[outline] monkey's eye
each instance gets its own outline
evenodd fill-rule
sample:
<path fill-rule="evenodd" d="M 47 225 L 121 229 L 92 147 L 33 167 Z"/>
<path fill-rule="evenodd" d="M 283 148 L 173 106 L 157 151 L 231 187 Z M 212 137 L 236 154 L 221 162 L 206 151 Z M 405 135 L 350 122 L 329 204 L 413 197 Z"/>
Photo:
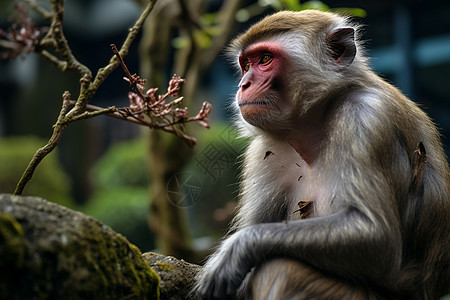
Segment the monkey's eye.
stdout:
<path fill-rule="evenodd" d="M 243 71 L 246 72 L 250 69 L 250 62 L 246 62 L 243 67 Z"/>
<path fill-rule="evenodd" d="M 273 57 L 272 55 L 266 54 L 264 55 L 263 55 L 259 63 L 262 64 L 266 64 L 266 65 L 268 64 L 272 61 Z"/>

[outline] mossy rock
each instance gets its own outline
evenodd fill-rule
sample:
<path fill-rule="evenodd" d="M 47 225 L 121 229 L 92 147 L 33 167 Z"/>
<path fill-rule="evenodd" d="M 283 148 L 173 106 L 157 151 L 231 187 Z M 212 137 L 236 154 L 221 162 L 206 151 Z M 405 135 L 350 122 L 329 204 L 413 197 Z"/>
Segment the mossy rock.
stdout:
<path fill-rule="evenodd" d="M 148 252 L 143 254 L 143 257 L 152 268 L 157 272 L 161 279 L 160 286 L 160 296 L 162 300 L 193 300 L 197 299 L 195 294 L 192 292 L 197 275 L 201 271 L 201 266 L 188 263 L 183 260 L 179 260 L 170 256 L 164 256 L 159 254 Z"/>
<path fill-rule="evenodd" d="M 141 256 L 139 249 L 127 241 L 124 237 L 93 218 L 37 197 L 24 197 L 0 194 L 0 299 L 159 299 L 159 277 Z"/>

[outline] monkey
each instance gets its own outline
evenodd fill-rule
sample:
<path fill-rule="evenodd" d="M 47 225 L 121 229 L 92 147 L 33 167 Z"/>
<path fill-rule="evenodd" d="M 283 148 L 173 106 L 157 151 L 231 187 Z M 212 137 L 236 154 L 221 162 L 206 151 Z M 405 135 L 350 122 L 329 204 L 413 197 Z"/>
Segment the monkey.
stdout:
<path fill-rule="evenodd" d="M 204 266 L 194 290 L 200 299 L 401 299 L 437 299 L 450 291 L 450 170 L 438 130 L 426 113 L 397 89 L 370 69 L 360 36 L 360 26 L 347 17 L 328 12 L 306 10 L 299 12 L 283 11 L 267 16 L 231 42 L 230 52 L 241 73 L 234 104 L 237 114 L 239 131 L 251 139 L 244 156 L 238 211 L 231 225 L 230 232 Z"/>

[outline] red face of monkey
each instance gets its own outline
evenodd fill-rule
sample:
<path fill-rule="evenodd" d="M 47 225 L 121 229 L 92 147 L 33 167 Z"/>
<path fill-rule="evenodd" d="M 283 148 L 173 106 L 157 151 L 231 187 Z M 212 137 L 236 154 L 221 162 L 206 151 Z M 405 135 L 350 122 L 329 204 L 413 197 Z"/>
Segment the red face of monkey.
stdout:
<path fill-rule="evenodd" d="M 285 26 L 290 26 L 291 22 L 287 23 L 281 22 L 278 29 L 274 27 L 279 25 L 275 21 L 250 30 L 247 34 L 234 40 L 232 52 L 239 53 L 239 65 L 242 71 L 242 77 L 236 97 L 237 103 L 244 119 L 249 123 L 266 131 L 276 133 L 291 131 L 292 127 L 298 128 L 298 122 L 308 117 L 308 111 L 316 104 L 320 104 L 330 91 L 334 90 L 342 82 L 342 75 L 352 63 L 356 55 L 356 46 L 354 40 L 354 29 L 347 27 L 338 28 L 325 35 L 318 35 L 314 28 L 314 23 L 298 22 L 296 30 L 287 31 Z M 309 114 L 309 118 L 316 119 L 313 115 Z M 275 35 L 277 29 L 281 32 Z M 310 38 L 315 35 L 315 39 Z M 262 36 L 262 40 L 257 38 Z"/>
<path fill-rule="evenodd" d="M 242 115 L 245 120 L 251 124 L 260 127 L 270 120 L 270 115 L 277 115 L 281 114 L 289 108 L 289 102 L 286 98 L 285 85 L 282 79 L 286 80 L 286 76 L 283 76 L 283 70 L 286 71 L 285 58 L 283 51 L 278 43 L 273 41 L 264 41 L 252 45 L 243 52 L 239 57 L 239 62 L 243 76 L 239 84 L 239 89 L 237 95 L 237 101 Z"/>

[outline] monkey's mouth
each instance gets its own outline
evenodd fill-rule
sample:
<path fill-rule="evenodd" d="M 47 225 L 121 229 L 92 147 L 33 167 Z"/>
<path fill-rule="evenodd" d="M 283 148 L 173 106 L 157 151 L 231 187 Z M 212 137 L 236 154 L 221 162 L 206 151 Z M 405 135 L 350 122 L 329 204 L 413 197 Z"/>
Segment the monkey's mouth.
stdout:
<path fill-rule="evenodd" d="M 243 101 L 245 102 L 240 102 L 238 103 L 239 107 L 241 107 L 249 105 L 266 106 L 272 106 L 272 104 L 266 101 Z"/>

